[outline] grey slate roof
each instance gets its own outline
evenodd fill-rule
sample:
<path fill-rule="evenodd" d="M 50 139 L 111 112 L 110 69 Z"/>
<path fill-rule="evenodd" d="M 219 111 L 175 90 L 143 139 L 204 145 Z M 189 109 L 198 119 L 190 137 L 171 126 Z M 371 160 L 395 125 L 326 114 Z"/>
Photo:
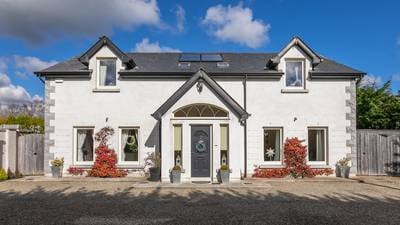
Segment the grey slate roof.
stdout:
<path fill-rule="evenodd" d="M 279 53 L 220 53 L 222 56 L 224 61 L 229 62 L 229 68 L 219 68 L 216 66 L 216 62 L 190 62 L 190 68 L 186 69 L 180 68 L 178 65 L 181 53 L 125 53 L 134 60 L 136 67 L 132 69 L 124 71 L 128 74 L 142 74 L 161 73 L 167 75 L 173 73 L 195 73 L 202 67 L 209 75 L 220 74 L 229 74 L 233 75 L 242 74 L 276 74 L 281 72 L 267 67 L 267 62 Z M 361 75 L 365 73 L 349 67 L 326 58 L 314 68 L 314 73 L 343 74 Z M 89 72 L 88 67 L 81 62 L 77 57 L 65 61 L 35 73 L 44 76 L 49 73 L 66 72 L 70 71 L 71 73 L 76 71 Z"/>

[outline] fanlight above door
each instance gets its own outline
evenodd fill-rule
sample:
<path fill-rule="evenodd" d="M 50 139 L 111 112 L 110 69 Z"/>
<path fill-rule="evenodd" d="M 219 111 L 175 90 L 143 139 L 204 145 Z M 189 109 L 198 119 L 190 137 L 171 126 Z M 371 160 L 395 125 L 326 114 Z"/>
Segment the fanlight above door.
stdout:
<path fill-rule="evenodd" d="M 174 116 L 177 117 L 228 117 L 228 112 L 214 105 L 208 104 L 200 103 L 198 104 L 193 104 L 185 106 L 176 111 L 175 110 Z"/>

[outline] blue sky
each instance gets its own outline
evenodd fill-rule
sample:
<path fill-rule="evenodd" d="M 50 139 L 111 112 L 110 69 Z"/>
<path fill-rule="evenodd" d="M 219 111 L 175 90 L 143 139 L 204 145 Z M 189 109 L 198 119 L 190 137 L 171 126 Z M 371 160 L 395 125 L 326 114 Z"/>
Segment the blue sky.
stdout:
<path fill-rule="evenodd" d="M 400 89 L 400 16 L 398 12 L 400 1 L 355 1 L 342 0 L 330 1 L 310 0 L 306 1 L 282 0 L 216 1 L 204 0 L 200 1 L 110 0 L 65 1 L 57 0 L 39 0 L 35 1 L 11 0 L 0 0 L 0 101 L 15 101 L 32 99 L 35 95 L 43 97 L 43 85 L 31 72 L 83 53 L 100 35 L 108 35 L 123 51 L 199 51 L 252 52 L 275 52 L 280 50 L 294 35 L 298 35 L 317 52 L 324 56 L 368 73 L 369 79 L 381 84 L 388 80 L 392 80 L 392 88 L 395 93 Z"/>

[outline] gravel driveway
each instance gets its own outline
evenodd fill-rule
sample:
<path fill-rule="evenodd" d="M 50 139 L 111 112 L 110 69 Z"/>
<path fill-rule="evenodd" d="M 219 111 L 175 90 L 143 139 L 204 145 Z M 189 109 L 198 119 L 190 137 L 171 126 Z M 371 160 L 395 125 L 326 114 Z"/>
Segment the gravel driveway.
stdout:
<path fill-rule="evenodd" d="M 144 188 L 136 187 L 128 182 L 50 182 L 8 181 L 0 183 L 0 224 L 132 224 L 294 224 L 335 224 L 400 224 L 400 180 L 396 178 L 390 179 L 368 179 L 358 182 L 320 182 L 276 181 L 266 182 L 265 187 L 250 187 L 246 188 L 230 187 L 222 189 L 217 187 L 205 188 L 200 187 L 194 188 L 148 187 Z"/>

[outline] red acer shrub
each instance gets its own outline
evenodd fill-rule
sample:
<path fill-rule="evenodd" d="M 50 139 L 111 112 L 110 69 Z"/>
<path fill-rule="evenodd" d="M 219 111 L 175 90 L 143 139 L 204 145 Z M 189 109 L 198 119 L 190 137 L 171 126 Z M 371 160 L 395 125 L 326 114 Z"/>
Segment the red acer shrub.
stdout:
<path fill-rule="evenodd" d="M 302 178 L 306 177 L 310 178 L 314 177 L 318 175 L 329 175 L 333 173 L 333 170 L 329 168 L 320 169 L 316 169 L 312 168 L 306 164 L 307 151 L 307 147 L 304 145 L 302 145 L 302 141 L 295 137 L 294 138 L 286 139 L 284 146 L 284 160 L 285 168 L 256 168 L 254 172 L 253 177 L 266 178 L 281 178 L 285 177 L 289 175 L 295 178 L 301 177 Z"/>
<path fill-rule="evenodd" d="M 76 176 L 79 175 L 83 175 L 84 171 L 85 170 L 81 168 L 73 167 L 72 166 L 68 168 L 67 171 L 71 174 Z"/>
<path fill-rule="evenodd" d="M 114 130 L 110 127 L 105 127 L 95 134 L 95 139 L 99 144 L 95 151 L 96 157 L 94 164 L 88 172 L 88 176 L 95 177 L 124 177 L 127 175 L 127 171 L 119 169 L 118 170 L 116 166 L 117 162 L 117 156 L 114 150 L 109 148 L 107 144 L 109 137 L 114 134 Z"/>

